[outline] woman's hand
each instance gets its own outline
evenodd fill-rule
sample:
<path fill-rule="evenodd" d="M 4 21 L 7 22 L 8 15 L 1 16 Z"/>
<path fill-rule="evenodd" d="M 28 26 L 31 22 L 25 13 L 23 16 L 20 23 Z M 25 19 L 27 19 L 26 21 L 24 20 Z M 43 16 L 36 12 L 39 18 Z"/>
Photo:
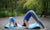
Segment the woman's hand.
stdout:
<path fill-rule="evenodd" d="M 29 26 L 26 26 L 26 30 L 28 27 Z"/>

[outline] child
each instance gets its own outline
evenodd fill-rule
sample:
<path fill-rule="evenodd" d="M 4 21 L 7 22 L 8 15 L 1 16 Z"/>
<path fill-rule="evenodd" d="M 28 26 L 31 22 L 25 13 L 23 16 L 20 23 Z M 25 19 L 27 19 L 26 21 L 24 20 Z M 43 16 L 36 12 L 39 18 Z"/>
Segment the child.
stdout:
<path fill-rule="evenodd" d="M 28 28 L 28 22 L 31 16 L 40 24 L 44 29 L 45 27 L 41 21 L 39 19 L 33 10 L 29 10 L 31 11 L 28 11 L 24 17 L 23 23 L 24 21 L 23 26 L 26 26 L 24 27 Z"/>
<path fill-rule="evenodd" d="M 17 27 L 17 24 L 14 18 L 13 17 L 9 17 L 10 23 L 9 27 L 11 27 L 11 21 L 13 23 L 14 27 Z"/>

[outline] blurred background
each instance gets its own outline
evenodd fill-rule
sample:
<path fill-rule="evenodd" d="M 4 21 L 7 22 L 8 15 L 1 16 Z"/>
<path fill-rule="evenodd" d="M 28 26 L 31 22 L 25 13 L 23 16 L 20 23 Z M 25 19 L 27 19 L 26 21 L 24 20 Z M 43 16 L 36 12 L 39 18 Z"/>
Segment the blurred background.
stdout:
<path fill-rule="evenodd" d="M 48 30 L 50 30 L 50 0 L 0 0 L 0 30 L 4 30 L 5 29 L 4 26 L 9 23 L 9 17 L 14 17 L 16 19 L 17 23 L 22 25 L 24 16 L 25 15 L 27 11 L 32 10 L 36 11 L 35 12 L 38 16 L 41 21 L 42 19 L 42 21 L 47 29 Z M 36 21 L 32 21 L 35 19 L 31 18 L 29 22 L 30 24 L 35 22 Z"/>
<path fill-rule="evenodd" d="M 34 10 L 36 14 L 40 15 L 41 18 L 43 14 L 44 16 L 45 17 L 50 15 L 50 0 L 0 0 L 0 17 L 5 17 L 16 16 L 20 16 L 25 15 L 26 12 L 30 10 Z"/>

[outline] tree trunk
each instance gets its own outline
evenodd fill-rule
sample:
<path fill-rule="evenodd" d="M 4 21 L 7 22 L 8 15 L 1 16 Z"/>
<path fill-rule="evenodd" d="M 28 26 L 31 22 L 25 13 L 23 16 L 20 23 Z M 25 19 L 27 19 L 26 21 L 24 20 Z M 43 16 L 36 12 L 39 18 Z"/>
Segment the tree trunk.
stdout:
<path fill-rule="evenodd" d="M 13 16 L 13 0 L 11 0 L 12 6 L 12 18 Z"/>
<path fill-rule="evenodd" d="M 44 17 L 48 16 L 47 15 L 48 5 L 48 0 L 46 2 L 47 5 L 46 6 L 45 16 Z"/>
<path fill-rule="evenodd" d="M 43 9 L 42 13 L 40 17 L 43 17 L 41 16 L 47 13 L 45 13 L 46 11 L 46 1 L 43 0 Z"/>
<path fill-rule="evenodd" d="M 15 1 L 15 10 L 16 8 L 16 0 Z"/>

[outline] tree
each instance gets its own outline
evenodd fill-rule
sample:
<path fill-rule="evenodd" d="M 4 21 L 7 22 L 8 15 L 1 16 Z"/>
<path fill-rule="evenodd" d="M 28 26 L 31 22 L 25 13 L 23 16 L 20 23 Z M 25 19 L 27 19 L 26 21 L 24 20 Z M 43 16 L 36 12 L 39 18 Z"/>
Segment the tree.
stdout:
<path fill-rule="evenodd" d="M 44 0 L 41 2 L 43 2 L 42 6 L 43 4 L 43 9 L 42 13 L 40 17 L 42 17 L 42 15 L 46 15 L 43 17 L 46 17 L 48 8 L 48 0 Z"/>

